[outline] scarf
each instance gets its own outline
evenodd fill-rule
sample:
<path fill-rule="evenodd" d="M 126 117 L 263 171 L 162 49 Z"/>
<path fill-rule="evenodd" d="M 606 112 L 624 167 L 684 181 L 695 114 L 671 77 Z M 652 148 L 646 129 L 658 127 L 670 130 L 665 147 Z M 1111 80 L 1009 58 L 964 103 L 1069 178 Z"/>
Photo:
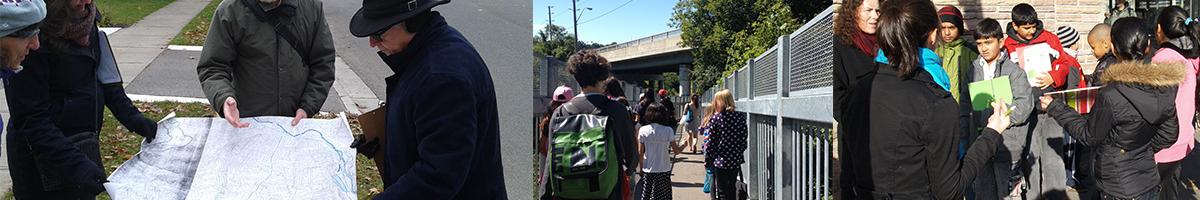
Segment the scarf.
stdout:
<path fill-rule="evenodd" d="M 934 51 L 927 48 L 920 48 L 921 64 L 924 70 L 930 74 L 935 83 L 939 85 L 943 89 L 948 92 L 950 91 L 950 83 L 948 75 L 940 65 L 941 59 Z M 889 63 L 882 50 L 877 51 L 878 56 L 876 56 L 875 61 L 880 63 L 887 64 Z"/>
<path fill-rule="evenodd" d="M 961 39 L 957 39 L 942 45 L 937 48 L 935 53 L 946 59 L 942 59 L 942 66 L 948 77 L 951 84 L 950 89 L 952 95 L 957 101 L 960 97 L 959 90 L 960 92 L 959 84 L 954 84 L 959 82 L 959 58 L 963 51 L 962 44 L 965 42 Z"/>
<path fill-rule="evenodd" d="M 43 23 L 41 28 L 44 35 L 54 38 L 59 38 L 73 42 L 81 46 L 90 46 L 90 36 L 95 28 L 97 11 L 94 5 L 89 4 L 84 9 L 84 13 L 70 11 L 66 11 L 65 16 L 58 20 L 52 21 L 55 23 Z M 71 8 L 63 8 L 68 10 Z"/>
<path fill-rule="evenodd" d="M 852 38 L 855 47 L 856 47 L 861 51 L 866 54 L 872 57 L 878 56 L 876 53 L 879 48 L 877 43 L 877 39 L 874 35 L 866 34 L 865 32 L 859 31 L 858 33 L 853 35 Z"/>

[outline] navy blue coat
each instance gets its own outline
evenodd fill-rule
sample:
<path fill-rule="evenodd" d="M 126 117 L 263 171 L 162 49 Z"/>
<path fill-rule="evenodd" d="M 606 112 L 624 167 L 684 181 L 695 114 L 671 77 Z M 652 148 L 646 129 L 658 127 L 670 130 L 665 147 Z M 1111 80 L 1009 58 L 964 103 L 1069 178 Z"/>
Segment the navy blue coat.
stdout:
<path fill-rule="evenodd" d="M 440 15 L 434 12 L 429 24 L 418 32 L 402 52 L 390 56 L 379 54 L 395 74 L 387 78 L 386 146 L 385 153 L 387 163 L 381 171 L 386 189 L 376 199 L 507 199 L 501 161 L 497 104 L 492 78 L 484 61 L 470 43 L 456 30 L 448 25 Z"/>
<path fill-rule="evenodd" d="M 82 184 L 96 184 L 104 178 L 97 137 L 103 122 L 104 106 L 108 107 L 125 127 L 141 135 L 152 136 L 156 128 L 155 122 L 145 118 L 126 96 L 120 82 L 103 85 L 97 78 L 97 68 L 101 41 L 97 35 L 93 34 L 90 46 L 84 47 L 71 43 L 63 48 L 53 47 L 49 37 L 41 37 L 42 43 L 47 44 L 38 50 L 30 52 L 22 64 L 24 68 L 19 75 L 13 76 L 6 85 L 8 105 L 12 113 L 10 126 L 7 135 L 10 172 L 12 176 L 14 196 L 20 199 L 58 199 L 67 193 L 72 193 Z"/>

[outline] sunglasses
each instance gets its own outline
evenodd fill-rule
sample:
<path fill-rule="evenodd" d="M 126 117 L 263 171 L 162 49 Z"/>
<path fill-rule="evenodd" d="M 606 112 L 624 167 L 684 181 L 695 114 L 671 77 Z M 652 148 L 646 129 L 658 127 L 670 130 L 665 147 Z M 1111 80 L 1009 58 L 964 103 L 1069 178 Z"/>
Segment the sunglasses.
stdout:
<path fill-rule="evenodd" d="M 383 41 L 382 38 L 382 34 L 386 32 L 386 28 L 384 31 L 377 32 L 370 35 L 369 38 L 374 41 Z"/>
<path fill-rule="evenodd" d="M 390 26 L 388 26 L 388 27 L 370 35 L 369 36 L 370 39 L 376 41 L 383 41 L 382 35 L 392 28 L 396 26 L 398 26 L 402 23 L 397 23 L 397 24 Z"/>
<path fill-rule="evenodd" d="M 23 38 L 29 38 L 35 36 L 40 33 L 40 29 L 38 28 L 38 24 L 33 24 L 28 26 L 9 35 L 10 37 Z"/>

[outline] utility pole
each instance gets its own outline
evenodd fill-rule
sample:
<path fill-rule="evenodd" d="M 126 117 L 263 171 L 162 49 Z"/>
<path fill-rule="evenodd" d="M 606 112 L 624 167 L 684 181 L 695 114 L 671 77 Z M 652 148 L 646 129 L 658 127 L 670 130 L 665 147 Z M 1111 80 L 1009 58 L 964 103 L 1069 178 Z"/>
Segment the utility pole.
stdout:
<path fill-rule="evenodd" d="M 552 6 L 549 6 L 548 4 L 547 8 L 548 14 L 548 19 L 547 17 L 548 23 L 549 24 L 545 27 L 543 28 L 547 28 L 553 25 L 553 19 Z M 544 43 L 548 41 L 549 40 L 548 37 L 550 35 L 547 35 L 547 37 L 543 37 L 543 41 Z"/>
<path fill-rule="evenodd" d="M 576 7 L 576 4 L 577 0 L 571 0 L 572 2 L 572 9 L 574 36 L 575 40 L 573 43 L 574 48 L 577 50 L 579 49 L 579 45 L 578 28 L 578 11 Z"/>

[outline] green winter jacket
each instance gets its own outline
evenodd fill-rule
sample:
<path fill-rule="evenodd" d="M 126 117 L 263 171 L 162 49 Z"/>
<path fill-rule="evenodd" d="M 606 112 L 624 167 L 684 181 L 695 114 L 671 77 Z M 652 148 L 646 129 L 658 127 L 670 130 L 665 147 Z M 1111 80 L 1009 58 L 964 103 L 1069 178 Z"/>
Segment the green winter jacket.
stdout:
<path fill-rule="evenodd" d="M 239 0 L 224 0 L 218 7 L 213 17 L 197 70 L 202 87 L 214 110 L 224 118 L 223 103 L 228 96 L 236 99 L 241 117 L 266 116 L 294 116 L 297 109 L 302 109 L 311 116 L 317 113 L 323 104 L 334 81 L 335 50 L 330 31 L 324 17 L 321 2 L 316 0 L 284 0 L 278 9 L 288 6 L 295 6 L 295 16 L 282 18 L 281 22 L 292 31 L 301 45 L 301 51 L 297 51 L 284 37 L 277 35 L 270 23 L 259 20 L 251 9 Z M 299 53 L 307 54 L 307 63 Z M 253 9 L 261 9 L 260 5 Z"/>

